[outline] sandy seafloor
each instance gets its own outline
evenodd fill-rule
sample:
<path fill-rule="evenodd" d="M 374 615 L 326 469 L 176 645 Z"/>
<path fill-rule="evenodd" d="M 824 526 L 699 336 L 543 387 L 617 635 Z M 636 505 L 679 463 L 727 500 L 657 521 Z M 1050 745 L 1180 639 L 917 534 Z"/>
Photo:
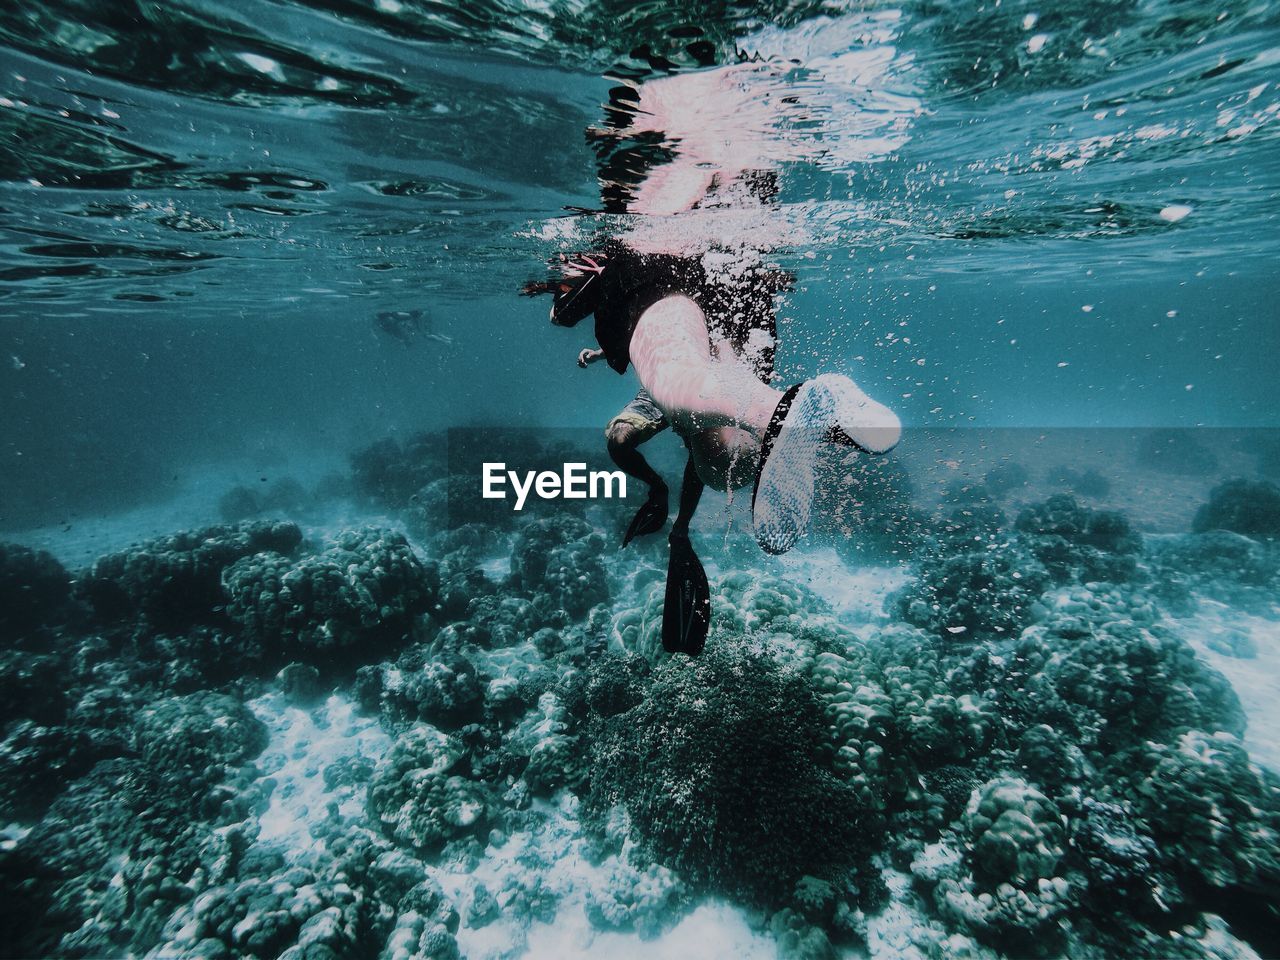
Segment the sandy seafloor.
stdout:
<path fill-rule="evenodd" d="M 479 882 L 495 890 L 529 880 L 531 872 L 559 898 L 553 923 L 503 917 L 474 930 L 464 918 L 456 937 L 461 956 L 477 960 L 522 956 L 537 960 L 558 960 L 578 956 L 612 960 L 641 956 L 663 960 L 699 956 L 750 960 L 777 956 L 776 944 L 749 911 L 717 898 L 703 898 L 654 938 L 599 930 L 590 923 L 583 907 L 589 890 L 606 885 L 620 858 L 616 854 L 595 865 L 583 854 L 576 799 L 564 790 L 551 799 L 534 801 L 543 818 L 538 829 L 515 832 L 499 846 L 489 845 L 476 869 L 429 865 L 428 872 L 458 905 Z M 326 787 L 324 769 L 342 758 L 362 758 L 375 764 L 394 743 L 375 716 L 362 716 L 351 700 L 334 693 L 308 710 L 290 704 L 282 694 L 272 691 L 248 704 L 269 730 L 269 744 L 255 762 L 270 790 L 270 807 L 261 815 L 256 843 L 285 849 L 292 860 L 318 846 L 311 826 L 334 816 L 354 824 L 368 821 L 364 785 Z M 1280 602 L 1268 616 L 1244 612 L 1203 596 L 1194 615 L 1167 621 L 1192 644 L 1199 658 L 1228 677 L 1249 716 L 1245 743 L 1253 760 L 1280 772 Z M 114 514 L 76 518 L 75 522 L 11 533 L 0 538 L 50 551 L 71 570 L 83 568 L 98 556 L 159 535 L 219 523 L 217 499 L 236 483 L 252 484 L 259 471 L 248 467 L 203 467 L 180 479 L 179 494 L 167 500 Z M 906 565 L 847 565 L 831 548 L 798 549 L 785 558 L 756 560 L 761 568 L 807 587 L 827 602 L 840 622 L 868 641 L 890 619 L 885 602 L 910 577 Z M 1157 538 L 1170 528 L 1184 528 L 1210 484 L 1207 480 L 1153 475 L 1110 498 L 1106 504 L 1137 515 Z M 925 957 L 911 929 L 926 924 L 909 893 L 911 875 L 886 868 L 885 875 L 892 898 L 888 907 L 868 920 L 866 954 L 884 959 Z M 404 531 L 400 518 L 336 498 L 297 518 L 308 541 L 321 542 L 342 530 L 370 525 Z M 1215 636 L 1244 633 L 1253 643 L 1257 655 L 1246 659 L 1222 653 Z M 721 536 L 728 510 L 704 510 L 703 534 L 709 541 Z M 1065 440 L 1080 468 L 1108 466 L 1107 454 L 1083 455 L 1078 447 Z M 482 567 L 495 580 L 508 573 L 509 559 L 505 552 L 490 557 Z M 316 479 L 337 465 L 323 463 L 291 472 L 305 481 Z M 1228 951 L 1244 957 L 1254 955 L 1247 945 L 1223 933 Z M 941 462 L 941 472 L 965 474 L 962 458 Z M 4 831 L 11 841 L 26 831 L 15 823 Z M 713 580 L 722 570 L 714 557 L 706 563 Z M 1046 494 L 1038 488 L 1023 495 L 1026 503 Z M 864 956 L 862 949 L 841 949 L 840 956 Z M 1148 491 L 1157 485 L 1166 496 L 1153 499 Z M 550 862 L 550 869 L 525 866 Z"/>

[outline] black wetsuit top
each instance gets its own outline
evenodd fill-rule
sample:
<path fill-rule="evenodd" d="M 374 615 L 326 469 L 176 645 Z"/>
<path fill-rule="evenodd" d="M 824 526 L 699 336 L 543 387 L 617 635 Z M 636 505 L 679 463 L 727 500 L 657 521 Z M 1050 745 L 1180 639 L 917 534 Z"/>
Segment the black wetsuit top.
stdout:
<path fill-rule="evenodd" d="M 704 311 L 709 332 L 730 342 L 736 351 L 746 354 L 751 332 L 761 330 L 768 336 L 749 360 L 766 383 L 771 376 L 776 335 L 775 295 L 792 287 L 794 275 L 776 269 L 750 268 L 739 275 L 709 276 L 700 258 L 639 253 L 618 243 L 609 248 L 600 299 L 595 311 L 595 334 L 609 367 L 622 374 L 630 363 L 629 344 L 640 317 L 647 309 L 668 295 L 682 294 L 693 300 Z"/>

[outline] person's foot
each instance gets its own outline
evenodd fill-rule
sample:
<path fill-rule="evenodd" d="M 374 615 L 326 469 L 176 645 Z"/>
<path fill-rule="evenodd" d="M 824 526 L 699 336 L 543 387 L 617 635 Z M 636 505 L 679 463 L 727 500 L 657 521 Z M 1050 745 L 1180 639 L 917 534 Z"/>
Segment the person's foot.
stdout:
<path fill-rule="evenodd" d="M 834 442 L 857 447 L 867 453 L 878 454 L 887 452 L 897 445 L 901 435 L 901 424 L 896 414 L 883 405 L 871 399 L 848 377 L 835 374 L 824 374 L 809 383 L 823 382 L 831 391 L 835 402 L 835 419 L 830 428 L 829 436 Z"/>
<path fill-rule="evenodd" d="M 758 544 L 768 553 L 779 554 L 789 551 L 807 525 L 814 492 L 816 462 L 822 445 L 842 433 L 857 447 L 872 453 L 883 453 L 895 446 L 902 431 L 897 417 L 889 409 L 871 400 L 847 377 L 827 374 L 792 388 L 782 398 L 761 443 L 761 459 L 753 502 L 753 525 Z"/>
<path fill-rule="evenodd" d="M 651 486 L 646 500 L 640 507 L 630 523 L 624 535 L 622 546 L 627 546 L 635 537 L 648 535 L 660 531 L 666 523 L 669 513 L 669 495 L 666 486 Z"/>
<path fill-rule="evenodd" d="M 697 657 L 702 651 L 708 634 L 711 616 L 711 605 L 709 583 L 704 569 L 693 548 L 686 530 L 671 533 L 668 572 L 665 588 L 662 634 L 663 648 L 670 653 L 681 653 Z"/>

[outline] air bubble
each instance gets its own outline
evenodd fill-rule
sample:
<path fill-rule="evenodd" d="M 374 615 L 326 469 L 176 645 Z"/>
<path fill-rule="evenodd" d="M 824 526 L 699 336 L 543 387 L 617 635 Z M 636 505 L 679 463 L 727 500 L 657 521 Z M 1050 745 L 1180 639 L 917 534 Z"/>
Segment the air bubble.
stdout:
<path fill-rule="evenodd" d="M 1180 221 L 1188 216 L 1193 212 L 1193 208 L 1187 205 L 1181 204 L 1170 204 L 1159 211 L 1159 218 L 1169 223 L 1175 223 Z"/>

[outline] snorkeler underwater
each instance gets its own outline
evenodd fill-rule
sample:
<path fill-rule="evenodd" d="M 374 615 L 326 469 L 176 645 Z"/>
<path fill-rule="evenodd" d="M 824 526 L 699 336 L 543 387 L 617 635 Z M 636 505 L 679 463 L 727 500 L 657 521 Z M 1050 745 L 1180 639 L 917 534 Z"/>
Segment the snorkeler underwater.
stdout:
<path fill-rule="evenodd" d="M 1280 0 L 796 0 L 730 4 L 417 0 L 48 0 L 0 9 L 0 957 L 502 960 L 900 960 L 1280 958 L 1280 198 Z"/>

